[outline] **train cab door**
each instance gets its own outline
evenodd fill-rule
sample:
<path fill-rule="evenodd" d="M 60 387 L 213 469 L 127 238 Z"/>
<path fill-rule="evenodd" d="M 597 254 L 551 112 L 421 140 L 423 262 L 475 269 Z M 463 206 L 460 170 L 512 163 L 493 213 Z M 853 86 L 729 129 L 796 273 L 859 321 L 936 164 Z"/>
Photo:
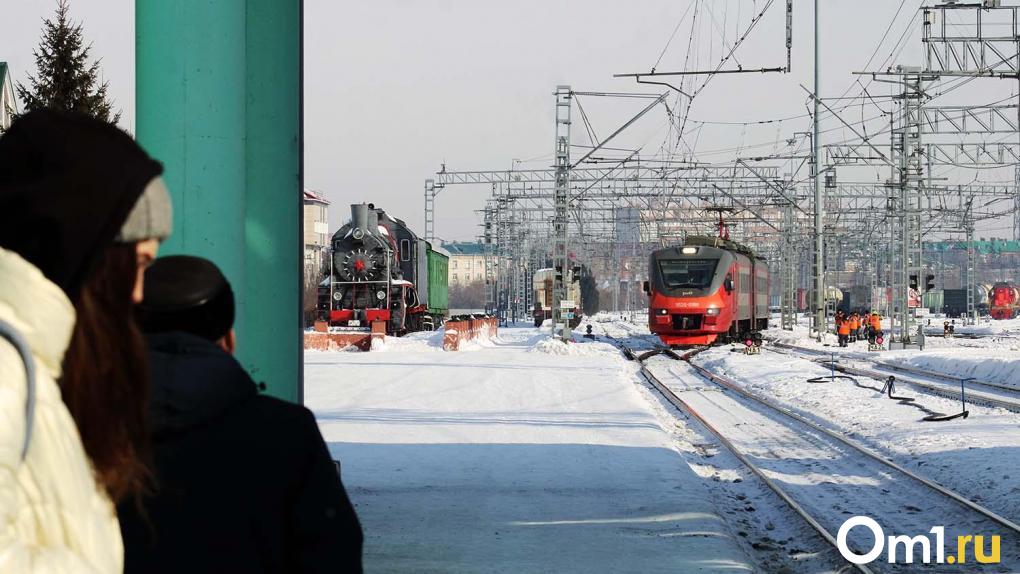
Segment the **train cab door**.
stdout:
<path fill-rule="evenodd" d="M 404 333 L 407 329 L 407 315 L 406 290 L 410 287 L 403 283 L 392 285 L 389 305 L 390 309 L 390 326 L 394 333 Z"/>
<path fill-rule="evenodd" d="M 435 330 L 435 325 L 432 316 L 428 314 L 428 308 L 418 295 L 417 290 L 413 285 L 406 285 L 403 296 L 406 312 L 406 317 L 405 322 L 409 331 Z"/>
<path fill-rule="evenodd" d="M 738 315 L 736 311 L 737 305 L 739 298 L 739 287 L 738 283 L 739 277 L 737 264 L 733 263 L 726 271 L 722 285 L 721 294 L 723 298 L 722 309 L 722 316 L 718 319 L 724 324 L 729 323 L 728 337 L 735 337 L 737 334 L 737 323 L 736 319 Z"/>

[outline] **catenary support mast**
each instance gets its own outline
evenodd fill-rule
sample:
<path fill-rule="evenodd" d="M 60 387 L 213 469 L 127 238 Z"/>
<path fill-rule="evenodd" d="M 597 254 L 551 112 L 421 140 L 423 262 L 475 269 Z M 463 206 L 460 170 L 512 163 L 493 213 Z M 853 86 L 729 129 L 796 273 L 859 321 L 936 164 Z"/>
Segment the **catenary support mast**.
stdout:
<path fill-rule="evenodd" d="M 573 338 L 566 310 L 562 308 L 564 302 L 568 300 L 568 288 L 572 273 L 568 242 L 570 175 L 570 134 L 571 90 L 569 86 L 557 86 L 556 97 L 555 182 L 553 253 L 554 275 L 552 306 L 552 337 L 567 340 Z"/>
<path fill-rule="evenodd" d="M 825 307 L 824 233 L 824 202 L 821 176 L 822 166 L 820 132 L 820 60 L 819 37 L 819 0 L 814 0 L 814 7 L 814 99 L 813 130 L 812 144 L 814 200 L 814 235 L 815 243 L 814 280 L 814 327 L 817 339 L 821 340 L 826 328 Z"/>

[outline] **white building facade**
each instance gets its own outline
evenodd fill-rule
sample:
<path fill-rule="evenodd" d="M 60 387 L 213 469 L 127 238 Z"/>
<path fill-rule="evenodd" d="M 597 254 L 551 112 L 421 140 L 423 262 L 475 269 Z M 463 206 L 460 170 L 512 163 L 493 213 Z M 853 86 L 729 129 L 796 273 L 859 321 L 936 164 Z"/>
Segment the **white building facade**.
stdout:
<path fill-rule="evenodd" d="M 326 259 L 326 252 L 330 244 L 330 235 L 328 221 L 328 208 L 330 203 L 321 193 L 306 188 L 303 193 L 304 242 L 304 258 L 306 275 L 310 277 L 321 278 L 325 271 Z"/>

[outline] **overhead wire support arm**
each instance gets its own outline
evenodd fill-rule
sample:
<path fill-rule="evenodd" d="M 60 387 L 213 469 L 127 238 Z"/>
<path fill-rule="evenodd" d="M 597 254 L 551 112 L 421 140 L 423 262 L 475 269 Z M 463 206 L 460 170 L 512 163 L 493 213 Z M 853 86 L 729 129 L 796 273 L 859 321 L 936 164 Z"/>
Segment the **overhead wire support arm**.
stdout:
<path fill-rule="evenodd" d="M 743 166 L 764 183 L 767 187 L 771 189 L 796 209 L 807 216 L 809 214 L 796 203 L 795 199 L 790 197 L 778 186 L 763 175 L 755 168 L 742 159 L 738 159 L 736 163 Z"/>
<path fill-rule="evenodd" d="M 738 69 L 716 70 L 702 70 L 686 71 L 664 72 L 655 72 L 614 74 L 614 78 L 657 76 L 680 76 L 703 75 L 728 74 L 749 73 L 760 73 L 783 72 L 787 71 L 785 67 L 775 67 L 771 68 Z"/>
<path fill-rule="evenodd" d="M 603 140 L 570 166 L 572 168 L 577 166 L 583 162 L 610 141 L 634 123 L 652 109 L 668 97 L 669 92 L 665 92 L 660 95 L 651 103 L 614 132 Z"/>
<path fill-rule="evenodd" d="M 743 202 L 736 197 L 713 182 L 711 185 L 718 191 L 727 197 L 728 197 L 743 210 L 749 213 L 758 220 L 774 230 L 778 232 L 782 232 L 782 230 L 750 208 L 747 204 Z"/>
<path fill-rule="evenodd" d="M 640 93 L 622 92 L 600 92 L 576 91 L 572 95 L 579 96 L 606 97 L 637 98 L 645 98 L 649 99 L 656 98 L 660 98 L 661 94 Z"/>
<path fill-rule="evenodd" d="M 785 72 L 789 70 L 785 68 L 760 68 L 756 69 L 748 69 L 708 71 L 670 72 L 657 72 L 614 74 L 613 78 L 634 78 L 638 84 L 659 85 L 668 87 L 693 100 L 694 96 L 675 86 L 667 82 L 642 80 L 642 78 L 651 77 L 678 76 L 705 75 L 747 73 L 758 73 Z"/>
<path fill-rule="evenodd" d="M 613 78 L 634 78 L 637 83 L 644 84 L 662 85 L 668 87 L 689 98 L 693 99 L 694 96 L 667 82 L 659 81 L 649 81 L 643 78 L 656 78 L 674 76 L 713 76 L 719 74 L 772 73 L 788 73 L 792 71 L 793 15 L 793 0 L 786 0 L 786 32 L 785 45 L 787 53 L 786 67 L 766 67 L 746 69 L 739 65 L 737 69 L 720 69 L 734 54 L 737 49 L 760 21 L 762 17 L 772 3 L 770 0 L 759 14 L 752 20 L 750 25 L 739 40 L 732 47 L 726 57 L 724 57 L 715 70 L 702 70 L 667 72 L 656 72 L 654 65 L 650 72 L 613 74 Z"/>
<path fill-rule="evenodd" d="M 821 99 L 810 90 L 802 85 L 800 86 L 808 93 L 811 98 L 822 106 L 846 127 L 850 130 L 875 152 L 879 154 L 880 159 L 890 165 L 894 165 L 892 161 L 874 145 L 870 143 L 869 138 L 861 134 L 854 126 L 847 122 L 835 111 Z"/>

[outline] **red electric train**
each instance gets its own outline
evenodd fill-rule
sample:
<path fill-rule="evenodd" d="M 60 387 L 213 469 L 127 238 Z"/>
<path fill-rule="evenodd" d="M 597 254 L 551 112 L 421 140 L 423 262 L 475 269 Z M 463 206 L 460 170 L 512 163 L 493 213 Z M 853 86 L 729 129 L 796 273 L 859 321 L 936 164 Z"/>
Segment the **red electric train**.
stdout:
<path fill-rule="evenodd" d="M 650 255 L 648 280 L 644 286 L 649 298 L 649 329 L 666 344 L 675 347 L 706 345 L 735 341 L 760 341 L 760 331 L 768 327 L 769 273 L 767 263 L 747 247 L 727 239 L 707 237 L 689 237 L 682 246 L 657 250 Z"/>
<path fill-rule="evenodd" d="M 989 297 L 989 311 L 991 318 L 999 320 L 1003 320 L 1016 318 L 1020 312 L 1020 288 L 1015 285 L 1007 283 L 996 283 L 991 289 Z"/>

